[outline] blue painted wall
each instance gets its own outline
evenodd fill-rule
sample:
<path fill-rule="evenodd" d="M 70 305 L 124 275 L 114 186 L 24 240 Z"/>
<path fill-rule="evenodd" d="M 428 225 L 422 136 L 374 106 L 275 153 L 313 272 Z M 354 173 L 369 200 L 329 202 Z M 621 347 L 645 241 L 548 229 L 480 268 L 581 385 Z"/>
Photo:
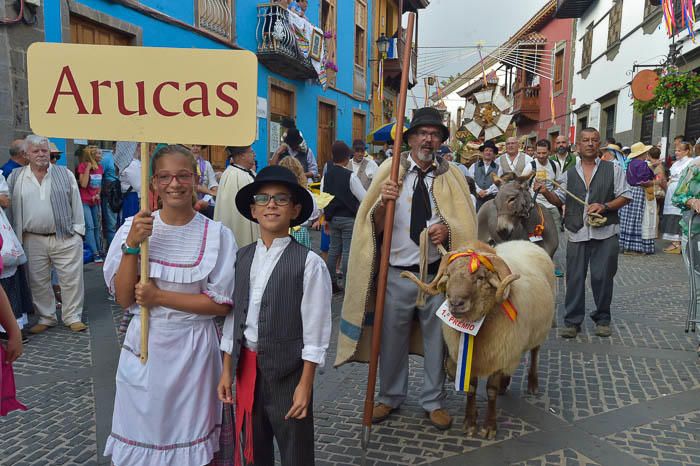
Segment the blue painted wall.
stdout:
<path fill-rule="evenodd" d="M 295 87 L 296 93 L 297 125 L 303 133 L 308 144 L 316 153 L 317 139 L 318 101 L 319 95 L 337 104 L 336 126 L 336 137 L 351 144 L 353 109 L 364 110 L 368 115 L 366 120 L 369 125 L 369 106 L 367 102 L 359 101 L 329 87 L 325 92 L 317 81 L 297 81 L 284 78 L 259 64 L 258 75 L 258 97 L 267 98 L 268 82 L 270 77 L 283 81 Z M 187 48 L 228 48 L 225 44 L 179 26 L 169 24 L 108 0 L 73 0 L 88 7 L 142 28 L 143 32 L 143 46 L 161 46 Z M 337 4 L 337 65 L 339 69 L 336 87 L 347 94 L 353 93 L 354 35 L 354 15 L 355 1 L 339 0 Z M 235 37 L 238 46 L 255 52 L 257 48 L 255 32 L 258 0 L 235 0 Z M 141 3 L 188 24 L 195 24 L 194 0 L 142 0 Z M 46 41 L 55 42 L 70 41 L 62 35 L 59 2 L 45 1 L 43 5 L 45 19 Z M 268 128 L 267 119 L 258 119 L 258 135 L 253 147 L 257 154 L 259 168 L 265 166 L 267 158 Z M 320 9 L 319 0 L 310 0 L 306 16 L 314 25 L 319 23 Z M 371 50 L 373 45 L 371 34 L 372 14 L 372 1 L 368 0 L 367 51 Z M 53 140 L 60 149 L 65 150 L 65 141 Z M 371 89 L 369 67 L 368 65 L 366 89 Z"/>

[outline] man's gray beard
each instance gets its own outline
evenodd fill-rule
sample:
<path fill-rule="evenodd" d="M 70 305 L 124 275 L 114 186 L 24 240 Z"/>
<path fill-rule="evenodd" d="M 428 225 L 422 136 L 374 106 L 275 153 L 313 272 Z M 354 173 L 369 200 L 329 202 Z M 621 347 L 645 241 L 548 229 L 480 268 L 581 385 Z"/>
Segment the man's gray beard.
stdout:
<path fill-rule="evenodd" d="M 557 148 L 557 154 L 560 155 L 565 155 L 568 153 L 568 149 L 564 147 L 561 147 Z"/>
<path fill-rule="evenodd" d="M 431 154 L 423 155 L 422 151 L 417 154 L 418 159 L 423 162 L 431 162 L 434 158 L 435 155 L 434 152 L 429 153 Z"/>

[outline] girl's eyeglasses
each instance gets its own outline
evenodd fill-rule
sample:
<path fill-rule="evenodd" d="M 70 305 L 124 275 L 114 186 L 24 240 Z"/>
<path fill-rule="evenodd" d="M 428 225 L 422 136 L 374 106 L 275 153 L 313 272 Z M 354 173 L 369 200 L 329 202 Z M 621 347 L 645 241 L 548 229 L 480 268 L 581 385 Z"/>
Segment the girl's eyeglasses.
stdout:
<path fill-rule="evenodd" d="M 165 171 L 158 171 L 154 176 L 160 186 L 166 186 L 170 184 L 175 177 L 179 184 L 186 185 L 190 185 L 194 183 L 194 175 L 192 171 L 184 170 L 176 173 L 172 173 Z"/>

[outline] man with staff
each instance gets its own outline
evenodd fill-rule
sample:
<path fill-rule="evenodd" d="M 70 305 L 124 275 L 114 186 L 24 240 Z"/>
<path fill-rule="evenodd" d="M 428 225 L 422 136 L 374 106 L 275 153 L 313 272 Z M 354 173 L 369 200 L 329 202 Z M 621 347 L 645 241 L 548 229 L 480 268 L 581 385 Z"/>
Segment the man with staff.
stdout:
<path fill-rule="evenodd" d="M 443 342 L 440 319 L 434 314 L 443 301 L 442 297 L 422 298 L 414 285 L 399 276 L 405 270 L 421 273 L 429 281 L 437 271 L 440 260 L 438 245 L 453 249 L 468 240 L 476 239 L 476 216 L 465 177 L 456 167 L 435 154 L 449 134 L 437 110 L 430 108 L 417 109 L 410 127 L 403 135 L 411 150 L 401 154 L 398 183 L 390 181 L 390 163 L 380 167 L 358 211 L 351 248 L 347 283 L 341 320 L 336 365 L 352 361 L 368 361 L 374 313 L 367 305 L 374 302 L 374 295 L 377 291 L 377 262 L 381 252 L 379 245 L 382 236 L 387 202 L 396 201 L 391 242 L 379 364 L 380 386 L 378 401 L 373 410 L 372 419 L 374 423 L 383 421 L 405 401 L 408 388 L 408 353 L 424 354 L 424 382 L 420 402 L 432 424 L 443 431 L 451 426 L 452 419 L 443 406 L 444 398 Z"/>

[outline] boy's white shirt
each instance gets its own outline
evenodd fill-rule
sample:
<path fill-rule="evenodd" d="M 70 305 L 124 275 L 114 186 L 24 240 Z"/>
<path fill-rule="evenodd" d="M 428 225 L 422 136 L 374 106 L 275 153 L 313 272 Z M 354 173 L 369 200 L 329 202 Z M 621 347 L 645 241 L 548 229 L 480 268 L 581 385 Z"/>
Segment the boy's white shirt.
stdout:
<path fill-rule="evenodd" d="M 303 335 L 302 359 L 323 366 L 327 349 L 329 345 L 331 330 L 331 308 L 332 290 L 330 277 L 325 262 L 315 253 L 310 251 L 306 258 L 304 273 L 301 308 Z M 270 277 L 282 254 L 291 241 L 291 237 L 276 238 L 268 250 L 262 240 L 258 240 L 250 272 L 249 304 L 244 333 L 247 348 L 255 350 L 258 342 L 258 323 L 261 301 Z M 220 349 L 230 354 L 233 350 L 233 336 L 236 323 L 233 311 L 226 317 Z"/>

